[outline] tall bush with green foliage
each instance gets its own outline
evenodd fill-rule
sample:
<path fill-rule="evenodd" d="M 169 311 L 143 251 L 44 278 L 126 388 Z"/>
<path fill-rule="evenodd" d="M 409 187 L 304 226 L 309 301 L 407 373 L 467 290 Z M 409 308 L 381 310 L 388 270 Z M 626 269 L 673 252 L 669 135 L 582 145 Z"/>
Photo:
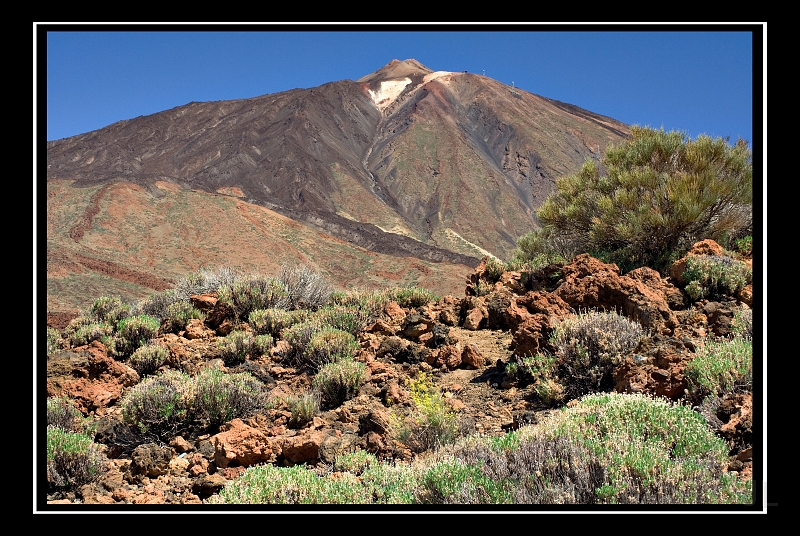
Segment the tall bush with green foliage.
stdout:
<path fill-rule="evenodd" d="M 752 234 L 752 151 L 744 140 L 739 140 L 733 147 L 724 139 L 702 135 L 693 141 L 685 133 L 633 126 L 631 139 L 607 149 L 602 161 L 588 160 L 577 173 L 558 179 L 555 190 L 536 212 L 542 227 L 518 245 L 520 257 L 532 258 L 539 253 L 589 253 L 607 262 L 615 262 L 625 271 L 642 265 L 663 269 L 683 254 L 697 240 Z"/>
<path fill-rule="evenodd" d="M 194 402 L 194 383 L 191 376 L 181 371 L 170 370 L 145 379 L 125 393 L 120 402 L 123 420 L 141 434 L 166 442 L 188 426 Z"/>
<path fill-rule="evenodd" d="M 689 255 L 686 259 L 686 268 L 682 276 L 687 283 L 685 290 L 687 294 L 694 301 L 704 298 L 718 298 L 726 295 L 734 296 L 748 284 L 752 283 L 752 269 L 743 262 L 724 255 Z"/>
<path fill-rule="evenodd" d="M 107 457 L 97 447 L 91 437 L 83 433 L 70 431 L 54 426 L 48 426 L 46 433 L 47 464 L 46 469 L 48 486 L 53 489 L 74 489 L 97 480 L 107 471 Z"/>
<path fill-rule="evenodd" d="M 216 432 L 222 424 L 236 418 L 243 418 L 251 415 L 267 407 L 267 389 L 265 385 L 249 373 L 226 373 L 220 370 L 207 368 L 202 371 L 193 379 L 193 392 L 194 398 L 192 408 L 194 418 L 205 428 Z"/>
<path fill-rule="evenodd" d="M 119 320 L 116 326 L 114 341 L 114 350 L 115 357 L 122 359 L 126 359 L 132 355 L 138 348 L 144 345 L 155 337 L 160 327 L 160 319 L 147 315 L 134 315 Z"/>
<path fill-rule="evenodd" d="M 237 277 L 232 284 L 222 284 L 218 290 L 218 298 L 220 302 L 230 307 L 238 320 L 247 319 L 252 311 L 259 309 L 282 308 L 287 308 L 289 301 L 285 285 L 275 278 L 256 274 Z"/>

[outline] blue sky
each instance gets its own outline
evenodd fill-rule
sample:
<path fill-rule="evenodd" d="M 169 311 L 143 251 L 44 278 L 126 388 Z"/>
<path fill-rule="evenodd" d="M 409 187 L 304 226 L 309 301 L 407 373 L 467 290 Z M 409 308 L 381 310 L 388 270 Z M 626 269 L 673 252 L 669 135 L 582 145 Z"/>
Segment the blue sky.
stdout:
<path fill-rule="evenodd" d="M 242 99 L 346 79 L 354 80 L 379 69 L 393 59 L 415 59 L 433 70 L 471 71 L 536 94 L 568 103 L 631 124 L 684 131 L 694 139 L 700 134 L 746 138 L 753 146 L 753 118 L 762 121 L 763 57 L 754 58 L 753 35 L 749 28 L 714 25 L 653 26 L 649 25 L 598 26 L 550 25 L 453 26 L 438 24 L 427 26 L 326 26 L 294 25 L 250 26 L 114 25 L 59 26 L 59 31 L 47 31 L 45 68 L 34 71 L 45 78 L 46 110 L 38 109 L 34 113 L 46 115 L 47 141 L 92 131 L 124 119 L 151 114 L 195 101 Z M 754 82 L 760 101 L 754 104 Z"/>

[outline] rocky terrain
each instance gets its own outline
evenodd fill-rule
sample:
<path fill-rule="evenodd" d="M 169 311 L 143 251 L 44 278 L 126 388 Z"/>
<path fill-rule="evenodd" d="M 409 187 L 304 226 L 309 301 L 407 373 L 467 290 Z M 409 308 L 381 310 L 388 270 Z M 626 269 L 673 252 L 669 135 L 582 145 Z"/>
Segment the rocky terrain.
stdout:
<path fill-rule="evenodd" d="M 48 491 L 41 466 L 37 472 L 40 500 L 51 508 L 72 508 L 79 504 L 112 511 L 120 505 L 203 505 L 250 466 L 265 464 L 284 466 L 303 464 L 324 471 L 338 454 L 362 448 L 385 461 L 408 461 L 414 454 L 389 435 L 389 408 L 410 404 L 405 380 L 425 371 L 431 374 L 436 384 L 453 395 L 448 399 L 472 432 L 496 436 L 540 420 L 559 407 L 545 404 L 528 383 L 506 373 L 506 365 L 518 355 L 527 355 L 546 348 L 555 323 L 566 316 L 587 309 L 614 310 L 640 323 L 650 334 L 614 371 L 614 392 L 645 393 L 692 405 L 683 370 L 704 341 L 729 335 L 735 312 L 754 306 L 752 285 L 722 300 L 691 303 L 683 289 L 681 259 L 666 277 L 649 268 L 640 268 L 622 276 L 618 268 L 583 254 L 564 265 L 550 265 L 528 279 L 518 272 L 506 272 L 494 283 L 487 273 L 486 258 L 467 276 L 463 294 L 447 296 L 419 308 L 403 308 L 392 301 L 359 337 L 358 360 L 366 364 L 369 378 L 356 396 L 337 407 L 324 407 L 307 425 L 292 428 L 288 408 L 279 405 L 256 416 L 226 422 L 215 435 L 178 434 L 167 442 L 135 444 L 123 427 L 118 403 L 125 392 L 141 381 L 136 372 L 123 362 L 115 361 L 101 342 L 52 354 L 46 361 L 46 378 L 38 378 L 42 396 L 68 396 L 85 415 L 98 421 L 96 439 L 108 457 L 108 472 L 97 482 L 66 493 Z M 206 367 L 226 368 L 216 352 L 215 340 L 232 330 L 233 319 L 222 313 L 215 295 L 193 296 L 193 303 L 209 312 L 205 321 L 193 320 L 183 332 L 160 335 L 158 341 L 169 349 L 169 358 L 164 368 L 194 373 Z M 760 470 L 761 453 L 753 450 L 753 434 L 759 432 L 760 397 L 742 393 L 726 395 L 713 415 L 705 415 L 712 429 L 730 445 L 729 470 L 749 479 Z M 291 367 L 284 359 L 290 345 L 279 340 L 266 355 L 249 355 L 244 363 L 228 371 L 249 371 L 267 385 L 274 400 L 309 389 L 312 377 Z M 690 254 L 724 254 L 720 245 L 708 240 L 696 244 Z M 52 317 L 47 324 L 62 330 L 69 319 Z"/>
<path fill-rule="evenodd" d="M 576 171 L 587 158 L 597 157 L 610 144 L 627 138 L 631 129 L 620 122 L 471 73 L 432 70 L 412 59 L 392 62 L 363 78 L 234 101 L 194 102 L 151 115 L 121 121 L 89 133 L 47 142 L 46 165 L 41 167 L 46 183 L 47 311 L 54 315 L 76 313 L 95 295 L 110 294 L 139 300 L 193 270 L 235 262 L 242 268 L 269 271 L 289 260 L 312 263 L 341 288 L 376 288 L 419 284 L 443 294 L 460 294 L 462 281 L 486 254 L 508 259 L 518 237 L 537 226 L 534 213 L 560 176 Z"/>

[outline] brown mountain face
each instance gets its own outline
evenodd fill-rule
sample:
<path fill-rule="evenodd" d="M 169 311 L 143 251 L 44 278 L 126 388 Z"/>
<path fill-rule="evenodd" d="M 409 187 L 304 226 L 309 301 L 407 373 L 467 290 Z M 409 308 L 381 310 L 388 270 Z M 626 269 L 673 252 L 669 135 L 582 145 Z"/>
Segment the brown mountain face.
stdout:
<path fill-rule="evenodd" d="M 347 80 L 248 99 L 188 104 L 47 144 L 47 241 L 48 311 L 82 308 L 103 293 L 138 299 L 201 267 L 227 265 L 266 271 L 286 262 L 310 262 L 339 285 L 368 287 L 417 283 L 442 293 L 461 294 L 466 276 L 486 252 L 507 259 L 518 237 L 536 226 L 534 211 L 544 200 L 559 176 L 573 172 L 588 158 L 629 134 L 627 125 L 585 110 L 508 87 L 492 79 L 467 73 L 433 72 L 415 60 L 395 61 L 356 81 Z"/>

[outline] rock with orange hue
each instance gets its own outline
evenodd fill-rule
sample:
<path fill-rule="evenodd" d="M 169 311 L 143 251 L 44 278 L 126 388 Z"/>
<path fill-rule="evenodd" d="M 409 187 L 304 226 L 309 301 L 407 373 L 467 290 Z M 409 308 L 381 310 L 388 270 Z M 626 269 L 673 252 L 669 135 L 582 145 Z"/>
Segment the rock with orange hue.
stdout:
<path fill-rule="evenodd" d="M 89 345 L 75 348 L 73 352 L 63 352 L 49 359 L 47 364 L 48 376 L 48 392 L 55 396 L 66 396 L 74 399 L 74 404 L 82 413 L 87 414 L 111 407 L 119 401 L 124 389 L 137 384 L 140 378 L 136 371 L 123 363 L 116 361 L 107 355 L 107 348 L 100 341 L 94 341 Z"/>
<path fill-rule="evenodd" d="M 462 309 L 465 313 L 465 317 L 462 324 L 464 328 L 472 331 L 480 329 L 485 326 L 488 318 L 488 311 L 484 299 L 480 297 L 476 297 L 466 296 L 462 302 Z"/>
<path fill-rule="evenodd" d="M 203 339 L 208 339 L 215 336 L 215 332 L 207 327 L 202 320 L 196 319 L 190 319 L 185 328 L 183 337 L 190 340 Z"/>
<path fill-rule="evenodd" d="M 483 367 L 486 363 L 486 358 L 478 349 L 474 344 L 468 344 L 463 349 L 461 357 L 461 361 L 463 365 L 469 368 L 475 369 Z"/>
<path fill-rule="evenodd" d="M 406 312 L 396 301 L 391 301 L 384 306 L 384 311 L 391 320 L 393 324 L 399 325 L 405 318 Z"/>
<path fill-rule="evenodd" d="M 191 295 L 189 299 L 192 305 L 201 311 L 207 313 L 214 309 L 218 301 L 218 297 L 216 292 L 212 293 L 208 293 L 196 295 Z"/>
<path fill-rule="evenodd" d="M 215 449 L 214 460 L 218 468 L 227 468 L 232 462 L 245 467 L 253 464 L 274 462 L 281 453 L 280 441 L 270 437 L 263 431 L 245 424 L 242 420 L 237 418 L 220 427 L 220 432 L 209 439 Z"/>
<path fill-rule="evenodd" d="M 284 457 L 288 460 L 294 463 L 299 463 L 310 462 L 319 459 L 320 448 L 328 434 L 326 431 L 314 430 L 303 430 L 302 432 L 290 437 L 283 436 L 279 438 L 281 449 Z"/>
<path fill-rule="evenodd" d="M 462 361 L 462 350 L 459 343 L 455 345 L 449 345 L 439 348 L 439 352 L 434 365 L 452 370 L 458 368 Z"/>
<path fill-rule="evenodd" d="M 644 327 L 660 333 L 670 334 L 678 324 L 677 318 L 670 308 L 664 293 L 634 278 L 620 275 L 620 271 L 616 264 L 607 264 L 586 254 L 582 254 L 575 257 L 572 262 L 563 267 L 564 280 L 553 293 L 559 297 L 575 309 L 596 309 L 615 310 L 630 319 L 639 322 Z"/>
<path fill-rule="evenodd" d="M 534 355 L 545 347 L 550 336 L 555 326 L 546 315 L 537 313 L 532 315 L 519 325 L 513 335 L 514 354 L 518 356 L 529 356 Z"/>

